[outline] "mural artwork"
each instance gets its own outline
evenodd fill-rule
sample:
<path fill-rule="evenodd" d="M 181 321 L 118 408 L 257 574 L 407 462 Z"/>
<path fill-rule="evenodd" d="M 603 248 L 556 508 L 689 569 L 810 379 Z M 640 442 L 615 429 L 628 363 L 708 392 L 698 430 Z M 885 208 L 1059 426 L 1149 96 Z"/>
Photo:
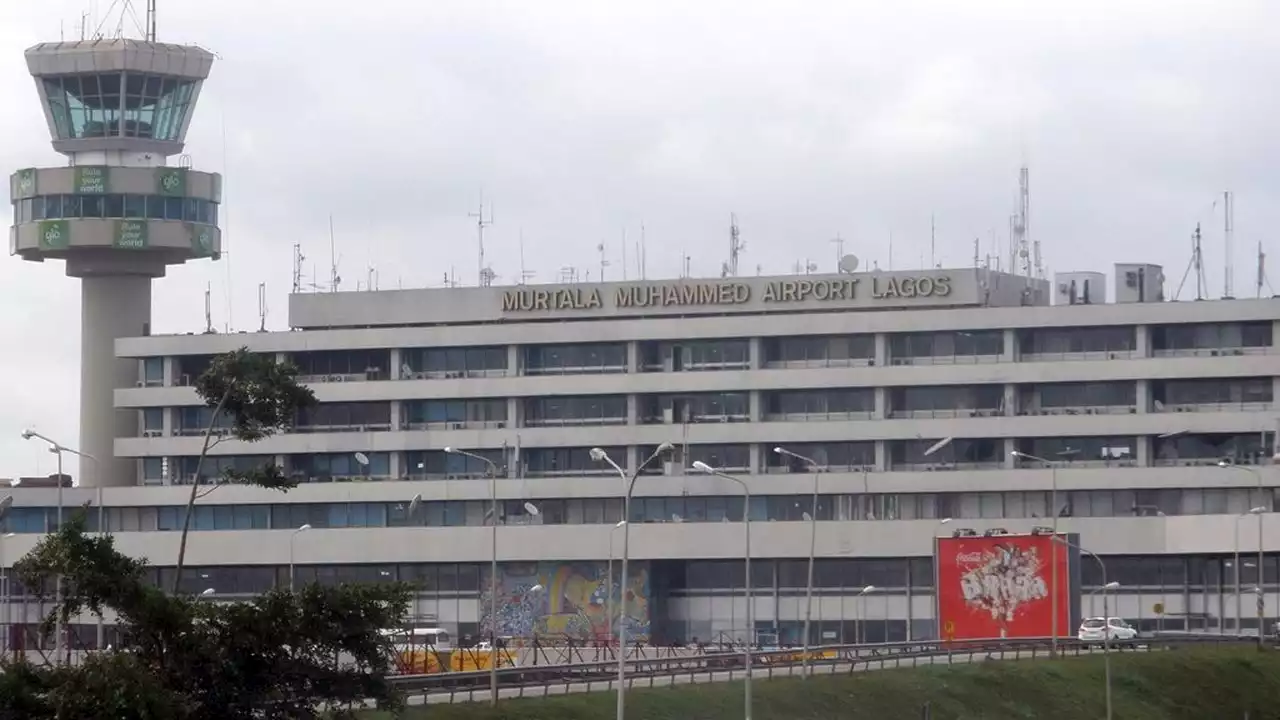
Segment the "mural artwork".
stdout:
<path fill-rule="evenodd" d="M 578 640 L 605 640 L 610 637 L 608 567 L 604 562 L 543 562 L 510 564 L 499 568 L 496 636 L 509 638 L 568 637 Z M 629 563 L 626 607 L 623 613 L 618 566 L 615 562 L 612 593 L 613 633 L 617 633 L 620 622 L 625 622 L 628 641 L 647 639 L 650 631 L 648 570 L 643 563 Z M 486 635 L 491 627 L 489 589 L 486 581 L 482 586 L 480 603 L 481 627 Z"/>

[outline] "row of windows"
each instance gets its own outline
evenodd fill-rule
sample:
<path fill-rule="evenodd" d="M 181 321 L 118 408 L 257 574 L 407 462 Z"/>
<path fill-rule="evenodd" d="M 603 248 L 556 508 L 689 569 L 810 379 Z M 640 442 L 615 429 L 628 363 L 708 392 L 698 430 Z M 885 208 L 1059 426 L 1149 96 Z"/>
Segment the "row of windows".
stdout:
<path fill-rule="evenodd" d="M 911 439 L 886 442 L 888 470 L 1000 469 L 1010 462 L 1016 467 L 1040 467 L 1043 459 L 1070 467 L 1137 466 L 1139 437 L 1132 436 L 1097 436 L 1085 437 Z M 507 477 L 513 461 L 516 476 L 613 475 L 616 471 L 607 463 L 594 458 L 590 446 L 522 449 L 517 457 L 510 448 L 466 449 L 484 461 L 441 449 L 404 452 L 401 476 L 407 479 L 431 479 L 498 476 Z M 1261 464 L 1271 458 L 1274 439 L 1270 433 L 1191 433 L 1152 437 L 1152 466 L 1228 463 L 1248 466 Z M 285 455 L 284 471 L 304 482 L 349 479 L 387 478 L 391 475 L 392 452 L 359 452 Z M 752 469 L 752 443 L 703 443 L 676 446 L 660 460 L 643 468 L 648 474 L 665 474 L 701 462 L 725 471 L 748 472 Z M 788 451 L 812 460 L 818 470 L 828 472 L 870 471 L 879 466 L 874 441 L 789 443 Z M 184 481 L 194 475 L 198 457 L 181 456 L 173 458 L 151 457 L 142 459 L 143 479 Z M 228 470 L 245 471 L 275 463 L 275 455 L 209 456 L 201 467 L 201 478 L 215 478 Z M 765 472 L 809 472 L 810 463 L 773 451 L 774 444 L 756 445 Z M 626 465 L 626 447 L 604 447 L 608 456 L 621 465 Z M 658 449 L 652 445 L 638 448 L 640 457 L 648 457 Z"/>
<path fill-rule="evenodd" d="M 1241 515 L 1256 507 L 1275 509 L 1280 491 L 1274 488 L 1239 487 L 1235 488 L 1059 491 L 1055 507 L 1051 491 L 1026 491 L 946 493 L 888 493 L 819 495 L 815 505 L 812 495 L 760 495 L 751 497 L 749 515 L 752 522 L 802 522 L 808 517 L 827 522 L 968 519 L 1019 519 L 1059 517 L 1135 517 L 1201 515 Z M 309 525 L 314 528 L 462 527 L 487 525 L 489 500 L 428 501 L 420 503 L 411 518 L 408 502 L 356 502 L 279 504 L 197 505 L 191 527 L 199 531 L 289 529 Z M 621 497 L 519 500 L 500 500 L 497 507 L 501 525 L 584 525 L 615 524 L 623 518 Z M 741 522 L 745 500 L 740 496 L 716 496 L 633 497 L 628 518 L 632 523 Z M 101 514 L 109 532 L 181 531 L 185 506 L 106 507 Z M 3 521 L 7 532 L 42 533 L 57 529 L 56 507 L 14 507 Z M 90 530 L 97 530 L 100 512 L 88 513 Z M 530 501 L 539 511 L 534 516 L 525 504 Z"/>
<path fill-rule="evenodd" d="M 628 343 L 520 345 L 514 364 L 506 346 L 401 349 L 397 377 L 404 379 L 477 377 L 524 374 L 626 372 Z M 875 335 L 801 336 L 762 339 L 762 366 L 875 364 Z M 638 360 L 641 370 L 705 370 L 750 368 L 750 341 L 745 339 L 638 342 Z M 1136 328 L 1129 326 L 1093 328 L 1038 328 L 1017 330 L 1020 353 L 1028 357 L 1088 354 L 1118 354 L 1129 358 L 1136 350 Z M 959 357 L 979 358 L 1003 356 L 1005 334 L 999 330 L 888 334 L 889 361 L 917 358 L 933 362 Z M 1205 350 L 1205 343 L 1214 342 L 1222 352 L 1271 348 L 1273 344 L 1272 322 L 1152 326 L 1153 347 L 1162 352 Z M 303 376 L 323 378 L 330 376 L 366 376 L 370 379 L 391 379 L 391 349 L 362 349 L 358 350 L 322 350 L 293 353 L 291 357 Z M 176 384 L 189 384 L 207 368 L 209 356 L 177 356 Z M 144 358 L 143 381 L 151 385 L 164 383 L 162 358 Z"/>
<path fill-rule="evenodd" d="M 43 77 L 46 97 L 58 139 L 72 139 L 114 137 L 133 137 L 172 141 L 180 139 L 195 87 L 195 81 L 132 71 L 119 71 Z"/>
<path fill-rule="evenodd" d="M 26 198 L 14 202 L 14 217 L 16 224 L 51 219 L 109 218 L 168 220 L 216 225 L 218 220 L 218 203 L 202 198 L 109 193 L 84 195 L 49 195 Z"/>
<path fill-rule="evenodd" d="M 296 564 L 293 569 L 295 583 L 321 584 L 401 582 L 413 585 L 419 593 L 460 594 L 481 594 L 488 585 L 490 566 L 486 563 L 446 563 L 372 564 Z M 1150 592 L 1155 589 L 1186 590 L 1232 588 L 1237 581 L 1233 557 L 1212 555 L 1168 556 L 1140 556 L 1104 555 L 1108 581 L 1119 581 L 1122 592 Z M 933 557 L 900 558 L 815 558 L 812 586 L 829 591 L 873 586 L 881 592 L 930 591 L 936 586 Z M 745 588 L 745 568 L 741 560 L 633 561 L 632 572 L 648 571 L 651 586 L 661 593 L 692 595 L 702 591 L 740 591 Z M 178 591 L 195 594 L 211 589 L 220 595 L 258 594 L 289 585 L 289 566 L 188 566 L 182 573 Z M 809 585 L 808 560 L 755 558 L 751 562 L 751 587 L 757 590 L 775 589 L 793 594 L 802 591 Z M 150 567 L 144 580 L 159 587 L 172 588 L 177 569 L 170 567 Z M 1092 561 L 1080 563 L 1081 586 L 1096 589 L 1104 584 L 1099 567 Z M 1280 554 L 1266 554 L 1263 559 L 1263 584 L 1272 586 L 1280 577 Z M 1242 586 L 1258 584 L 1256 555 L 1241 563 L 1239 581 Z M 509 573 L 528 575 L 529 563 L 500 563 L 499 576 Z M 31 593 L 15 580 L 11 592 L 19 598 Z"/>
<path fill-rule="evenodd" d="M 956 416 L 989 417 L 1006 416 L 1005 385 L 920 386 L 887 388 L 887 417 Z M 1267 406 L 1274 402 L 1274 380 L 1265 378 L 1164 380 L 1151 382 L 1152 411 L 1174 412 L 1189 408 L 1241 408 Z M 1116 381 L 1026 385 L 1018 387 L 1016 414 L 1136 410 L 1137 383 Z M 809 421 L 876 418 L 876 390 L 868 387 L 763 392 L 764 420 Z M 642 424 L 675 424 L 741 422 L 750 421 L 750 392 L 637 395 L 637 421 Z M 626 394 L 513 398 L 524 426 L 626 424 L 631 414 Z M 511 420 L 507 398 L 480 398 L 474 399 L 401 401 L 400 429 L 483 427 L 505 427 Z M 390 430 L 392 426 L 392 402 L 319 403 L 296 416 L 294 429 L 303 432 L 326 432 Z M 175 407 L 174 435 L 202 434 L 210 425 L 211 411 L 205 406 Z M 142 409 L 142 431 L 156 434 L 164 429 L 163 408 Z M 220 418 L 212 427 L 227 427 L 230 419 Z"/>

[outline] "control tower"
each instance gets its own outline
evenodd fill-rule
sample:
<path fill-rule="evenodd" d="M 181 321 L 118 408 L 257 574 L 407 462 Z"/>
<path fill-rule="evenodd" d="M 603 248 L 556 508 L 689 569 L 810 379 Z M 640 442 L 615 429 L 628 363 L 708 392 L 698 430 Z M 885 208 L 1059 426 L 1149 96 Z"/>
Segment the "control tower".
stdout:
<path fill-rule="evenodd" d="M 114 345 L 116 338 L 150 335 L 152 279 L 164 276 L 167 266 L 199 258 L 219 258 L 221 245 L 218 217 L 222 178 L 217 174 L 194 171 L 181 153 L 202 85 L 211 70 L 214 55 L 200 48 L 120 38 L 41 44 L 26 50 L 26 62 L 35 81 L 54 150 L 66 156 L 67 166 L 19 169 L 10 179 L 14 223 L 10 230 L 10 253 L 28 261 L 65 260 L 66 275 L 81 279 L 80 450 L 98 461 L 80 463 L 81 486 L 133 485 L 139 473 L 134 462 L 114 459 L 114 438 L 139 435 L 138 412 L 114 409 L 114 389 L 138 385 L 141 379 L 137 359 L 116 359 Z"/>

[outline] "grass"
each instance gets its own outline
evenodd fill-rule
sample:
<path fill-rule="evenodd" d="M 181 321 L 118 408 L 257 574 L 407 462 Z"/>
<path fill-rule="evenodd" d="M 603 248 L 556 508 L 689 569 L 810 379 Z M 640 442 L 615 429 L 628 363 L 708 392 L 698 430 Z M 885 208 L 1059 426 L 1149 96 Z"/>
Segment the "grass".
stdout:
<path fill-rule="evenodd" d="M 876 671 L 845 676 L 764 680 L 755 682 L 753 720 L 915 720 L 923 717 L 922 708 L 928 702 L 932 720 L 1098 720 L 1104 717 L 1104 674 L 1101 656 L 1064 658 L 1055 662 L 1026 660 Z M 1243 649 L 1182 649 L 1169 652 L 1118 654 L 1112 657 L 1114 718 L 1120 720 L 1280 720 L 1280 653 Z M 597 720 L 613 717 L 616 697 L 613 693 L 593 693 L 542 699 L 504 699 L 495 710 L 484 703 L 409 707 L 403 716 L 408 720 Z M 742 685 L 738 682 L 629 691 L 626 716 L 631 720 L 740 720 L 742 716 Z M 386 715 L 370 713 L 367 720 L 382 720 Z"/>

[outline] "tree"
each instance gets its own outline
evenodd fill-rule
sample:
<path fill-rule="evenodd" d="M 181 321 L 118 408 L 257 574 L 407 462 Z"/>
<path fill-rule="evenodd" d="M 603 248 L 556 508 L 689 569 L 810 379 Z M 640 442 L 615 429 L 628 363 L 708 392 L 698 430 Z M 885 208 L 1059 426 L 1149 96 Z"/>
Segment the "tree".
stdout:
<path fill-rule="evenodd" d="M 392 649 L 381 629 L 400 627 L 409 605 L 410 589 L 398 583 L 328 587 L 312 584 L 296 592 L 280 589 L 243 603 L 210 603 L 184 595 L 171 595 L 143 580 L 147 561 L 124 556 L 115 549 L 113 537 L 86 535 L 83 511 L 55 534 L 45 537 L 13 570 L 25 587 L 44 588 L 47 580 L 62 574 L 64 591 L 42 626 L 47 636 L 60 616 L 64 622 L 79 614 L 114 609 L 123 638 L 122 648 L 92 654 L 78 665 L 36 666 L 23 659 L 0 664 L 0 718 L 39 720 L 141 719 L 154 720 L 231 720 L 353 717 L 350 704 L 372 699 L 382 709 L 398 710 L 403 704 L 386 679 L 392 667 Z"/>
<path fill-rule="evenodd" d="M 196 392 L 212 411 L 196 466 L 182 526 L 173 591 L 177 592 L 183 569 L 191 522 L 197 500 L 216 489 L 219 484 L 201 493 L 200 486 L 203 466 L 210 451 L 228 438 L 253 443 L 292 427 L 298 412 L 315 404 L 313 390 L 297 381 L 297 367 L 288 362 L 277 362 L 274 357 L 252 353 L 243 347 L 235 351 L 215 356 L 207 369 L 195 382 Z M 227 470 L 222 473 L 222 482 L 235 482 L 284 491 L 296 487 L 297 481 L 272 462 L 249 471 Z M 229 433 L 214 436 L 218 421 L 225 416 L 230 420 Z"/>

